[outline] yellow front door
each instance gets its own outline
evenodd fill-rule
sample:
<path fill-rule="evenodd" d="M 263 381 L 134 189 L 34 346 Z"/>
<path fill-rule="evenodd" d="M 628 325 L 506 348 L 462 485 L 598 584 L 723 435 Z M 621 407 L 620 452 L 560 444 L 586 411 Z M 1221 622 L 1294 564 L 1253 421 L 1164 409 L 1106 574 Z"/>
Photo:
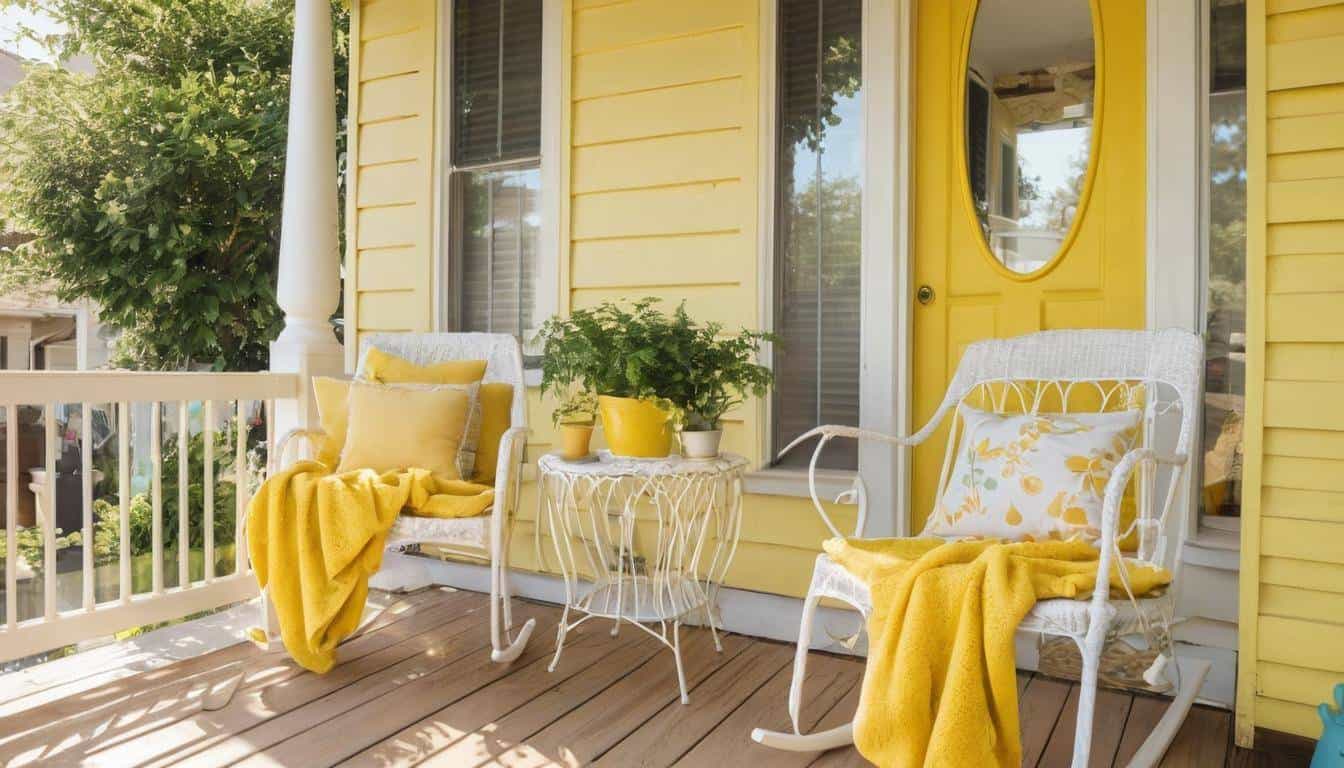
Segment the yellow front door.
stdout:
<path fill-rule="evenodd" d="M 1075 72 L 1093 83 L 1090 165 L 1069 227 L 1060 231 L 1060 242 L 1049 251 L 1057 256 L 1016 269 L 988 242 L 999 221 L 985 179 L 970 181 L 965 152 L 968 142 L 987 147 L 996 161 L 1017 145 L 1010 139 L 970 138 L 965 128 L 967 113 L 984 114 L 967 105 L 968 60 L 993 61 L 992 55 L 969 57 L 977 0 L 919 0 L 916 21 L 913 282 L 918 292 L 913 302 L 914 423 L 921 426 L 935 411 L 965 347 L 973 341 L 1050 329 L 1097 327 L 1141 328 L 1145 321 L 1145 4 L 1139 0 L 1090 0 L 1096 72 Z M 911 531 L 920 531 L 933 504 L 946 441 L 946 424 L 942 432 L 914 452 Z M 1014 210 L 1033 190 L 1012 184 L 998 192 Z M 1016 3 L 1020 15 L 1041 7 L 1026 0 L 980 0 L 987 8 Z M 1051 29 L 1051 19 L 1040 19 L 1024 29 Z M 983 88 L 994 95 L 995 81 L 977 74 Z M 999 79 L 999 93 L 1011 93 Z"/>

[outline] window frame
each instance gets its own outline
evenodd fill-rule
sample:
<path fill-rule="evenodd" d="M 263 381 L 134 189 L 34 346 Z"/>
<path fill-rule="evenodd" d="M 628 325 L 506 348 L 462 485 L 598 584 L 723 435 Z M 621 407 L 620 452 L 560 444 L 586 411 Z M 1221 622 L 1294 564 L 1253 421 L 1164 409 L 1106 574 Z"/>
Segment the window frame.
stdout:
<path fill-rule="evenodd" d="M 909 236 L 911 133 L 911 88 L 913 13 L 911 0 L 863 0 L 862 65 L 863 86 L 861 136 L 864 158 L 862 183 L 860 325 L 860 426 L 892 434 L 910 433 L 910 373 L 911 293 Z M 757 262 L 759 275 L 758 326 L 773 330 L 775 312 L 774 297 L 777 125 L 777 0 L 759 0 L 759 100 Z M 909 450 L 872 442 L 860 443 L 858 471 L 818 470 L 818 493 L 829 498 L 851 487 L 859 475 L 865 480 L 869 508 L 878 512 L 868 517 L 866 536 L 905 535 L 909 527 Z M 808 497 L 807 471 L 769 466 L 773 425 L 772 398 L 761 398 L 757 449 L 764 465 L 746 474 L 745 490 L 750 493 Z M 771 366 L 773 355 L 767 344 L 760 361 Z"/>
<path fill-rule="evenodd" d="M 569 81 L 563 75 L 564 4 L 542 0 L 542 64 L 540 134 L 539 153 L 535 156 L 457 166 L 454 161 L 453 34 L 454 0 L 438 0 L 439 34 L 436 43 L 437 78 L 435 120 L 436 171 L 434 175 L 435 219 L 432 244 L 434 268 L 433 312 L 436 331 L 457 331 L 461 264 L 454 235 L 460 225 L 454 181 L 456 173 L 474 171 L 540 169 L 540 225 L 537 260 L 535 315 L 539 321 L 560 310 L 559 252 L 562 235 L 561 165 L 563 161 L 562 109 Z M 524 371 L 527 386 L 540 386 L 540 368 L 530 364 Z"/>

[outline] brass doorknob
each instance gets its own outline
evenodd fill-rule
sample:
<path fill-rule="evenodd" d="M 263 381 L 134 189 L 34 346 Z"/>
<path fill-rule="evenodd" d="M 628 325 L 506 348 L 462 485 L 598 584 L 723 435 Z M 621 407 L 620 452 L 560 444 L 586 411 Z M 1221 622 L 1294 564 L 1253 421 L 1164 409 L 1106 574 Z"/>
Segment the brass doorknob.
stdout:
<path fill-rule="evenodd" d="M 917 299 L 921 304 L 926 305 L 932 303 L 935 297 L 935 293 L 932 287 L 928 285 L 921 285 L 917 290 Z"/>

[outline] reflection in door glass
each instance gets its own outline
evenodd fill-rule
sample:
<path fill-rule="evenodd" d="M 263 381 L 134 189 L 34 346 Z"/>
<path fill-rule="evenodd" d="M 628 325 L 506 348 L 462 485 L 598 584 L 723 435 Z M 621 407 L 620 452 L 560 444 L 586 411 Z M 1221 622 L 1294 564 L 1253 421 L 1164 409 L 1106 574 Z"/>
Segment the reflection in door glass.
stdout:
<path fill-rule="evenodd" d="M 1245 0 L 1215 0 L 1211 7 L 1207 167 L 1205 328 L 1207 345 L 1202 437 L 1204 450 L 1201 508 L 1205 515 L 1239 517 L 1241 501 L 1242 439 L 1245 394 L 1246 202 Z"/>
<path fill-rule="evenodd" d="M 997 262 L 1015 273 L 1028 274 L 1041 269 L 1059 253 L 1081 205 L 1090 156 L 1097 76 L 1090 5 L 1084 0 L 1036 4 L 1012 0 L 981 0 L 976 11 L 966 75 L 965 133 L 968 180 L 976 217 L 986 243 Z"/>

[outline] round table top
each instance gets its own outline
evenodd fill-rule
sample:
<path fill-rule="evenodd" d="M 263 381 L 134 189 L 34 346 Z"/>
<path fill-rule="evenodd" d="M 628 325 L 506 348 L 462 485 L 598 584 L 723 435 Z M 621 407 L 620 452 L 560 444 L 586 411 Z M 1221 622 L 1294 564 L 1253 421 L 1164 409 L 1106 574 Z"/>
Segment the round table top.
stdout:
<path fill-rule="evenodd" d="M 641 458 L 616 456 L 607 450 L 602 450 L 585 459 L 570 462 L 557 454 L 547 454 L 538 459 L 538 469 L 545 474 L 559 474 L 577 476 L 610 477 L 643 477 L 706 474 L 726 474 L 740 472 L 746 469 L 748 463 L 744 456 L 723 452 L 717 457 L 705 459 L 688 458 L 675 454 L 660 458 Z"/>

